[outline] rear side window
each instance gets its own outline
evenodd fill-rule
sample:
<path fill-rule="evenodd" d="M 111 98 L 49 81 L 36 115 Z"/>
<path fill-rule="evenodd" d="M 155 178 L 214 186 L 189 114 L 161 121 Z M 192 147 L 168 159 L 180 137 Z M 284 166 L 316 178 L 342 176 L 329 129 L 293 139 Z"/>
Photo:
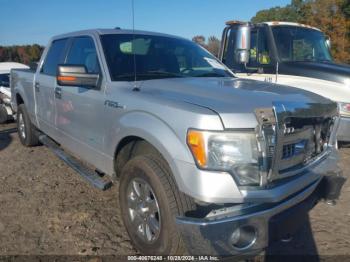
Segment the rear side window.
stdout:
<path fill-rule="evenodd" d="M 10 74 L 0 74 L 0 86 L 7 87 L 9 87 L 9 82 Z"/>
<path fill-rule="evenodd" d="M 63 62 L 64 58 L 64 51 L 67 43 L 67 39 L 63 39 L 61 40 L 57 40 L 53 42 L 49 50 L 47 55 L 43 66 L 41 71 L 44 75 L 45 74 L 53 76 L 56 76 L 57 70 L 57 65 Z"/>
<path fill-rule="evenodd" d="M 88 73 L 92 73 L 97 74 L 100 72 L 100 69 L 96 50 L 95 45 L 93 41 L 90 37 L 79 37 L 73 39 L 73 42 L 66 60 L 66 64 L 75 65 L 84 65 L 86 68 Z"/>

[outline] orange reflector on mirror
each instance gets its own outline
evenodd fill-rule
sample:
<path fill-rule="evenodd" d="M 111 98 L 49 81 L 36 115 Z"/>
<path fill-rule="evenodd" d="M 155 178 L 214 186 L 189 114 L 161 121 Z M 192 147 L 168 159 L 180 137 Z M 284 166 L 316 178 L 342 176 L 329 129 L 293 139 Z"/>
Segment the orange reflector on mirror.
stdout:
<path fill-rule="evenodd" d="M 59 76 L 58 75 L 57 80 L 62 81 L 68 81 L 72 82 L 77 80 L 77 78 L 73 76 Z"/>

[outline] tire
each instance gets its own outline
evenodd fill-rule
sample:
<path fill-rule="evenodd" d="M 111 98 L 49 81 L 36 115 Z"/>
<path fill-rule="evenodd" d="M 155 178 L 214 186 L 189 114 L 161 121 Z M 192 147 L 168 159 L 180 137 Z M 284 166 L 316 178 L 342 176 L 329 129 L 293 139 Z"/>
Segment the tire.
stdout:
<path fill-rule="evenodd" d="M 30 147 L 34 146 L 39 145 L 39 143 L 36 129 L 35 128 L 31 122 L 27 111 L 24 104 L 20 104 L 18 108 L 17 117 L 17 127 L 18 135 L 22 144 L 25 146 Z"/>
<path fill-rule="evenodd" d="M 0 104 L 0 124 L 3 124 L 7 122 L 9 118 L 8 115 L 7 111 L 4 105 L 2 104 Z"/>
<path fill-rule="evenodd" d="M 152 155 L 145 155 L 141 156 L 137 156 L 129 161 L 123 169 L 120 180 L 119 195 L 120 202 L 123 221 L 127 231 L 134 246 L 141 254 L 150 255 L 173 255 L 187 253 L 176 225 L 175 218 L 179 215 L 184 215 L 186 211 L 193 209 L 195 206 L 193 199 L 179 192 L 169 168 L 167 164 L 163 158 Z M 146 192 L 143 199 L 139 196 L 142 192 Z M 142 207 L 146 210 L 144 214 Z M 148 223 L 148 227 L 145 223 Z"/>

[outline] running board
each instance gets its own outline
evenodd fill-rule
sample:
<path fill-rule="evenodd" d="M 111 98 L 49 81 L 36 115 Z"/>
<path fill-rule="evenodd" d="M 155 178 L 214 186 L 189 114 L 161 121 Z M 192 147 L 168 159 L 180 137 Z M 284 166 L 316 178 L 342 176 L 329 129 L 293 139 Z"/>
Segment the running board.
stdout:
<path fill-rule="evenodd" d="M 103 178 L 98 174 L 92 170 L 87 167 L 77 159 L 63 151 L 56 142 L 55 142 L 46 135 L 40 135 L 39 140 L 42 144 L 49 148 L 54 154 L 62 160 L 88 182 L 95 187 L 101 190 L 107 190 L 112 186 L 112 182 Z"/>

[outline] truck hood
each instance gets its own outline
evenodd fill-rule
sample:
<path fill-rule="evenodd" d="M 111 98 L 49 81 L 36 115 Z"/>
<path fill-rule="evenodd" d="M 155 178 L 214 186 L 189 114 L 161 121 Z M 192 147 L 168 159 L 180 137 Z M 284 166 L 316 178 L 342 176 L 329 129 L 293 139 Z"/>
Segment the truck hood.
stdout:
<path fill-rule="evenodd" d="M 279 74 L 294 75 L 308 77 L 326 80 L 335 82 L 343 84 L 350 84 L 350 66 L 343 64 L 338 64 L 331 62 L 282 62 L 279 67 Z"/>
<path fill-rule="evenodd" d="M 312 114 L 320 115 L 323 108 L 322 115 L 328 110 L 328 113 L 333 114 L 337 107 L 335 103 L 327 99 L 310 92 L 291 87 L 251 80 L 232 78 L 178 78 L 174 79 L 167 79 L 146 81 L 142 84 L 141 91 L 153 96 L 159 96 L 165 99 L 169 99 L 188 103 L 199 106 L 204 107 L 216 112 L 221 118 L 225 128 L 247 128 L 256 127 L 255 109 L 260 108 L 270 108 L 278 106 L 286 111 L 302 111 L 305 115 Z M 315 110 L 315 108 L 321 109 L 321 111 Z"/>

